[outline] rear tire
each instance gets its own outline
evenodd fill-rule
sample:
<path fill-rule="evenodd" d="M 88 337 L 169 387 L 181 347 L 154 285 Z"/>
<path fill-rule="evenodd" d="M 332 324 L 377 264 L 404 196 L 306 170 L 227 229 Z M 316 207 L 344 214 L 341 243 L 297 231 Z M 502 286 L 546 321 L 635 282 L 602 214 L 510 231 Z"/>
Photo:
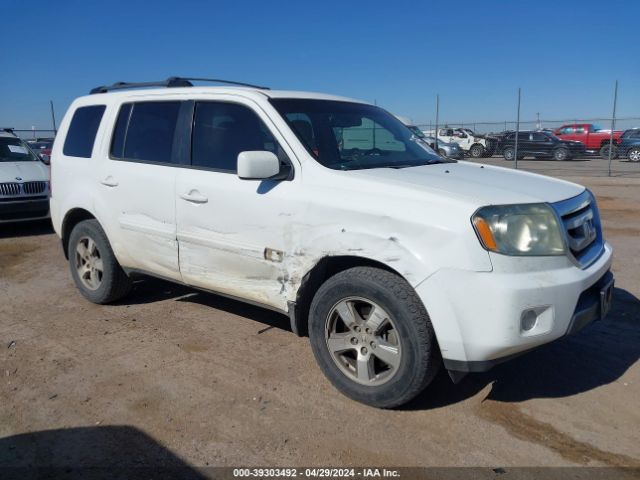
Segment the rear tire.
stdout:
<path fill-rule="evenodd" d="M 83 296 L 93 303 L 102 304 L 111 303 L 124 297 L 130 292 L 132 285 L 131 281 L 117 261 L 105 233 L 97 220 L 86 220 L 77 224 L 73 229 L 70 235 L 68 247 L 68 255 L 71 274 L 76 286 Z"/>
<path fill-rule="evenodd" d="M 600 157 L 604 159 L 608 159 L 609 157 L 609 144 L 604 144 L 601 148 L 599 152 Z M 614 143 L 612 150 L 612 159 L 614 159 L 618 157 L 618 151 L 616 146 Z"/>
<path fill-rule="evenodd" d="M 404 404 L 414 398 L 433 380 L 441 365 L 440 353 L 430 319 L 422 302 L 414 290 L 404 279 L 388 271 L 369 267 L 355 267 L 334 275 L 319 288 L 311 304 L 309 319 L 309 336 L 314 355 L 323 373 L 339 391 L 352 399 L 375 407 L 390 408 Z"/>

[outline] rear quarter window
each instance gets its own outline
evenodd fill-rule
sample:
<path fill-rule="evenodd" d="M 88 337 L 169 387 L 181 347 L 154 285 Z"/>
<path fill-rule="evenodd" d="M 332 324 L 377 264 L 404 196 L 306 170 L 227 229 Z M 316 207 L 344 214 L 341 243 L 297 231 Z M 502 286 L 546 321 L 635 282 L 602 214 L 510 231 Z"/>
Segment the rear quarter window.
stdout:
<path fill-rule="evenodd" d="M 68 156 L 90 158 L 93 150 L 96 134 L 105 110 L 105 105 L 94 105 L 79 108 L 75 111 L 68 130 L 63 148 L 64 155 Z"/>

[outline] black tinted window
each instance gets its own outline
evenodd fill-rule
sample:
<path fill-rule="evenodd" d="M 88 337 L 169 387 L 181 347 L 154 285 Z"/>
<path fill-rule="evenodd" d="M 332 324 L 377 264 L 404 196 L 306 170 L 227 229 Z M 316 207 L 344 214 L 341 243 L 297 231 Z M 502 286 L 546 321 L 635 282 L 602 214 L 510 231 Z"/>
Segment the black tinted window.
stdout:
<path fill-rule="evenodd" d="M 95 105 L 93 106 L 81 107 L 76 110 L 72 119 L 68 130 L 63 148 L 64 155 L 70 156 L 91 158 L 91 156 L 96 134 L 105 109 L 105 105 Z"/>
<path fill-rule="evenodd" d="M 132 104 L 125 104 L 121 107 L 114 130 L 110 153 L 112 157 L 121 158 L 124 156 L 124 143 L 126 135 L 126 130 L 128 125 Z"/>
<path fill-rule="evenodd" d="M 277 142 L 260 119 L 251 109 L 237 104 L 217 102 L 202 102 L 196 104 L 192 143 L 192 165 L 230 172 L 237 172 L 237 155 L 244 151 L 264 150 L 273 152 L 281 158 Z"/>
<path fill-rule="evenodd" d="M 180 104 L 177 100 L 168 102 L 149 102 L 133 104 L 125 137 L 120 139 L 118 130 L 124 128 L 120 121 L 125 119 L 119 118 L 114 135 L 114 143 L 111 148 L 115 155 L 118 142 L 124 142 L 122 158 L 165 163 L 171 163 L 173 143 Z"/>

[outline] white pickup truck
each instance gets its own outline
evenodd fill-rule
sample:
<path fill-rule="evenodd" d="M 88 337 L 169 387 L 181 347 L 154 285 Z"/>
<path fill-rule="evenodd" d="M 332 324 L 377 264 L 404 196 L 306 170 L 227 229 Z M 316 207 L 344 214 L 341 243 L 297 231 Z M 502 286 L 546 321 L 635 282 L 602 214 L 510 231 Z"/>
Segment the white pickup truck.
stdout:
<path fill-rule="evenodd" d="M 444 127 L 438 129 L 438 140 L 447 143 L 457 143 L 466 155 L 476 158 L 489 157 L 493 155 L 497 146 L 497 139 L 489 136 L 475 133 L 473 130 L 466 128 L 456 128 Z M 432 136 L 436 135 L 434 130 L 424 132 L 428 135 Z"/>
<path fill-rule="evenodd" d="M 110 303 L 130 293 L 134 275 L 149 274 L 249 302 L 289 315 L 292 332 L 308 335 L 317 362 L 330 381 L 349 397 L 380 408 L 404 404 L 423 390 L 443 365 L 456 380 L 468 372 L 483 371 L 508 358 L 577 331 L 606 314 L 613 294 L 612 249 L 604 240 L 595 196 L 580 185 L 519 171 L 441 158 L 395 117 L 379 107 L 356 100 L 316 93 L 271 90 L 252 86 L 194 87 L 189 79 L 173 77 L 156 85 L 167 88 L 136 89 L 156 84 L 119 84 L 98 88 L 71 103 L 53 148 L 51 214 L 76 286 L 85 297 L 95 303 Z"/>

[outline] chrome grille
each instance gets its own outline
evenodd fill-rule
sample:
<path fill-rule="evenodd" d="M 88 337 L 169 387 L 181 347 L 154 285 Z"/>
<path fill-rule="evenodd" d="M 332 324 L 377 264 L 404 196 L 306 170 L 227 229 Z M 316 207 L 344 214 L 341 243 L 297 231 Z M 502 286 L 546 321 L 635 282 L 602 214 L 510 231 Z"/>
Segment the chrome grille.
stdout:
<path fill-rule="evenodd" d="M 12 183 L 0 183 L 0 195 L 7 196 L 16 196 L 21 194 L 20 184 L 14 182 Z"/>
<path fill-rule="evenodd" d="M 20 183 L 14 182 L 0 183 L 0 196 L 6 197 L 25 196 L 44 195 L 47 191 L 47 181 L 31 181 L 29 182 Z"/>
<path fill-rule="evenodd" d="M 590 191 L 586 191 L 576 197 L 552 204 L 561 219 L 567 246 L 571 257 L 580 267 L 585 268 L 594 262 L 602 253 L 604 249 L 604 244 L 600 219 L 595 199 Z"/>
<path fill-rule="evenodd" d="M 30 182 L 25 182 L 23 185 L 23 192 L 28 195 L 32 195 L 41 194 L 45 192 L 46 188 L 46 182 L 42 181 L 32 181 Z"/>

